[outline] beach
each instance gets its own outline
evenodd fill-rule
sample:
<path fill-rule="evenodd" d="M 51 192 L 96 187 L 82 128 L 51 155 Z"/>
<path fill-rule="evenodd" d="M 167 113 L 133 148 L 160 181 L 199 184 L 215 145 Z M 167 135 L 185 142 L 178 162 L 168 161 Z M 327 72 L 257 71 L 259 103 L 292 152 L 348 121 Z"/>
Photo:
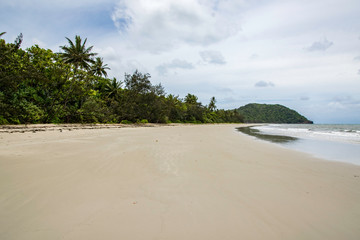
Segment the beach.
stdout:
<path fill-rule="evenodd" d="M 139 127 L 72 129 L 50 128 L 43 131 L 0 132 L 0 239 L 88 239 L 173 239 L 327 239 L 360 239 L 360 166 L 314 158 L 307 154 L 283 148 L 274 144 L 261 141 L 236 131 L 241 124 L 186 125 Z"/>

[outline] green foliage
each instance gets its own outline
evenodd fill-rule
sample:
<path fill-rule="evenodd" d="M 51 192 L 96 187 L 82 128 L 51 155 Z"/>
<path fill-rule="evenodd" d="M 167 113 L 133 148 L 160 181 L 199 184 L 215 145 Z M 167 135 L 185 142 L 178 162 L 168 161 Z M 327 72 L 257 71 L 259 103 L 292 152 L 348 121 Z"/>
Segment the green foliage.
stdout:
<path fill-rule="evenodd" d="M 37 44 L 25 50 L 20 48 L 22 41 L 21 33 L 13 43 L 7 43 L 0 38 L 0 124 L 41 123 L 135 123 L 179 123 L 183 122 L 196 123 L 242 122 L 242 117 L 236 112 L 232 110 L 216 110 L 215 97 L 211 98 L 209 106 L 203 106 L 195 95 L 189 94 L 183 99 L 170 94 L 166 96 L 165 90 L 161 84 L 153 85 L 150 80 L 150 74 L 137 71 L 131 74 L 125 74 L 124 83 L 124 88 L 122 88 L 122 81 L 107 78 L 106 70 L 110 69 L 100 56 L 94 60 L 95 53 L 91 52 L 93 47 L 86 47 L 87 39 L 83 40 L 77 35 L 74 42 L 67 38 L 68 46 L 61 46 L 63 53 L 55 53 L 48 49 L 42 49 Z"/>
<path fill-rule="evenodd" d="M 194 95 L 189 93 L 185 98 L 185 103 L 189 105 L 194 105 L 198 104 L 197 100 L 198 100 L 197 96 Z"/>
<path fill-rule="evenodd" d="M 123 120 L 119 123 L 124 124 L 132 124 L 133 122 L 127 120 Z"/>
<path fill-rule="evenodd" d="M 254 104 L 249 104 L 239 108 L 237 111 L 244 116 L 245 122 L 254 123 L 312 123 L 312 122 L 293 110 L 281 105 L 276 105 L 258 104 L 252 103 Z"/>
<path fill-rule="evenodd" d="M 80 121 L 83 123 L 103 123 L 110 122 L 112 121 L 114 117 L 111 111 L 106 105 L 104 101 L 100 99 L 95 96 L 88 96 L 84 102 L 79 110 L 77 111 L 80 116 Z"/>
<path fill-rule="evenodd" d="M 76 72 L 78 68 L 85 69 L 87 70 L 90 69 L 90 64 L 95 64 L 95 62 L 92 58 L 97 54 L 91 52 L 93 47 L 93 46 L 87 48 L 85 45 L 87 41 L 87 39 L 85 39 L 83 43 L 82 40 L 80 36 L 75 36 L 75 43 L 73 43 L 69 38 L 65 38 L 67 39 L 70 46 L 60 46 L 60 48 L 65 52 L 61 54 L 65 62 L 65 63 L 72 64 L 74 67 L 74 71 Z"/>
<path fill-rule="evenodd" d="M 9 124 L 9 123 L 4 117 L 0 115 L 0 125 L 2 125 Z"/>
<path fill-rule="evenodd" d="M 143 120 L 138 120 L 137 123 L 145 124 L 149 123 L 147 119 L 141 119 Z"/>
<path fill-rule="evenodd" d="M 121 91 L 121 86 L 122 82 L 118 82 L 116 78 L 111 79 L 113 80 L 108 80 L 103 86 L 102 90 L 105 92 L 107 97 L 112 98 L 117 98 L 119 95 Z"/>
<path fill-rule="evenodd" d="M 216 109 L 216 101 L 215 97 L 212 97 L 210 100 L 210 102 L 208 106 L 209 111 L 214 112 Z"/>
<path fill-rule="evenodd" d="M 103 76 L 107 77 L 107 73 L 106 70 L 110 70 L 110 69 L 107 64 L 105 64 L 103 63 L 103 59 L 99 57 L 98 56 L 95 60 L 95 61 L 91 67 L 91 71 L 94 75 L 99 76 L 99 77 L 103 75 Z"/>
<path fill-rule="evenodd" d="M 136 94 L 144 94 L 149 93 L 152 88 L 152 87 L 151 83 L 149 79 L 151 78 L 150 74 L 143 74 L 136 70 L 132 75 L 128 74 L 125 74 L 125 81 L 124 79 L 126 89 L 127 89 L 133 93 Z"/>

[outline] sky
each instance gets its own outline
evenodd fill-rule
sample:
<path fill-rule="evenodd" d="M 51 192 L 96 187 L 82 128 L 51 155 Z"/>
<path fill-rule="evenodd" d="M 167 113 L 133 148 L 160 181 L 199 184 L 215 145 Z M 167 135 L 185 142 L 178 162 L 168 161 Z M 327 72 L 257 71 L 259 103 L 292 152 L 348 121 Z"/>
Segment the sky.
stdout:
<path fill-rule="evenodd" d="M 87 40 L 88 46 L 94 46 L 93 51 L 99 54 L 110 67 L 109 76 L 123 81 L 125 73 L 132 73 L 137 69 L 144 73 L 150 73 L 153 84 L 162 83 L 167 93 L 185 97 L 188 93 L 195 94 L 205 106 L 213 95 L 217 99 L 217 108 L 232 109 L 251 103 L 281 104 L 293 109 L 317 123 L 360 123 L 360 0 L 354 0 L 166 0 L 30 0 L 0 0 L 0 32 L 7 32 L 3 37 L 7 42 L 13 42 L 21 32 L 24 38 L 22 49 L 36 44 L 59 53 L 61 46 L 67 45 L 66 37 L 73 39 L 78 35 Z"/>

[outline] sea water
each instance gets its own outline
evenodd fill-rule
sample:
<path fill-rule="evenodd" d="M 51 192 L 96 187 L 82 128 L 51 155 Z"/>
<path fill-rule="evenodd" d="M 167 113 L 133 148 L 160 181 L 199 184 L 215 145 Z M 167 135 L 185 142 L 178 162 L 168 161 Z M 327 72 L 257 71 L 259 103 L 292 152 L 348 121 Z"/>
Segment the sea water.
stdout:
<path fill-rule="evenodd" d="M 241 132 L 266 140 L 274 142 L 288 148 L 300 151 L 306 152 L 316 157 L 323 158 L 329 160 L 344 162 L 360 165 L 360 125 L 338 125 L 316 124 L 269 124 L 267 125 L 263 125 L 240 129 Z"/>

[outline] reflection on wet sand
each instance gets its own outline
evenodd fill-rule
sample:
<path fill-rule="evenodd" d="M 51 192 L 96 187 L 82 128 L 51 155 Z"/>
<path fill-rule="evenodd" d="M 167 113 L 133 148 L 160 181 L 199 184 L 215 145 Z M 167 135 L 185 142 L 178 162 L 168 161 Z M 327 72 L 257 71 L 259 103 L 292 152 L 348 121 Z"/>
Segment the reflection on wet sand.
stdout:
<path fill-rule="evenodd" d="M 248 135 L 253 136 L 260 139 L 269 141 L 277 143 L 287 143 L 296 141 L 298 138 L 287 136 L 276 135 L 264 134 L 262 133 L 258 130 L 251 127 L 238 127 L 237 130 Z"/>

